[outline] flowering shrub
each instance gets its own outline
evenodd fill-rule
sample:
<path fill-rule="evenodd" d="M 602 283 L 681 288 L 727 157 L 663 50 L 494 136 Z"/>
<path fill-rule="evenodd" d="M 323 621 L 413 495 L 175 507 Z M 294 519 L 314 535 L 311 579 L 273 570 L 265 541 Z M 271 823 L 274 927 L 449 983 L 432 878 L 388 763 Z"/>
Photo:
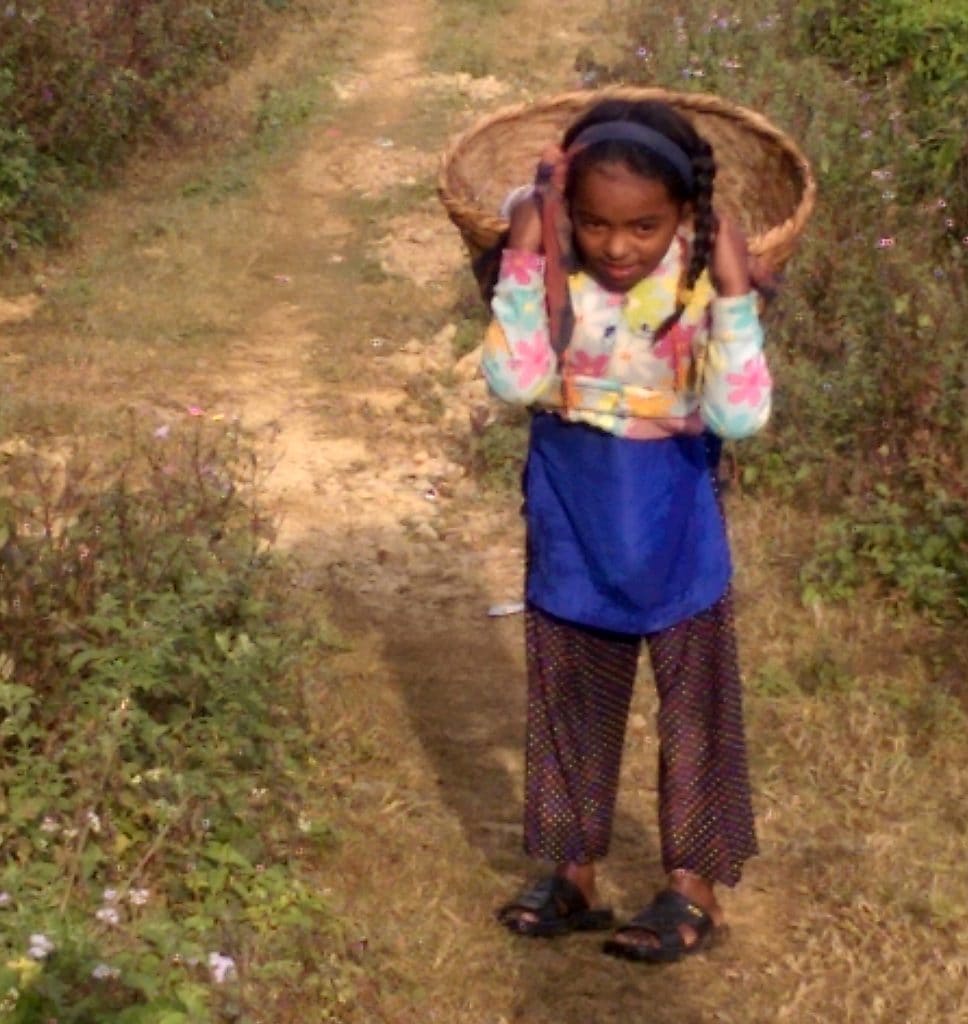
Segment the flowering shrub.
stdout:
<path fill-rule="evenodd" d="M 267 527 L 254 502 L 255 463 L 238 433 L 192 418 L 186 427 L 161 427 L 109 470 L 94 472 L 81 456 L 15 452 L 0 457 L 0 812 L 0 1017 L 25 1024 L 56 1019 L 62 1024 L 156 1021 L 190 1024 L 237 1019 L 254 997 L 267 1006 L 273 993 L 292 987 L 322 1012 L 341 961 L 333 953 L 325 970 L 304 960 L 333 933 L 336 921 L 301 869 L 300 854 L 330 840 L 317 798 L 302 789 L 315 731 L 303 705 L 298 666 L 314 648 L 284 617 L 286 583 L 266 544 Z"/>

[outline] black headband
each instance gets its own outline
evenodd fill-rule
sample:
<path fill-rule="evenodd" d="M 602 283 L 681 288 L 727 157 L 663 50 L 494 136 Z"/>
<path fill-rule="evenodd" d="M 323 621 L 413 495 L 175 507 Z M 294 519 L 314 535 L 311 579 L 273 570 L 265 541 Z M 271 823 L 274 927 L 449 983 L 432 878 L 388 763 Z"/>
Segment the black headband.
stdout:
<path fill-rule="evenodd" d="M 694 188 L 694 178 L 691 160 L 683 149 L 663 134 L 651 128 L 633 121 L 609 121 L 595 124 L 582 131 L 574 141 L 570 150 L 576 150 L 596 143 L 614 141 L 635 143 L 644 147 L 670 164 L 690 191 Z"/>

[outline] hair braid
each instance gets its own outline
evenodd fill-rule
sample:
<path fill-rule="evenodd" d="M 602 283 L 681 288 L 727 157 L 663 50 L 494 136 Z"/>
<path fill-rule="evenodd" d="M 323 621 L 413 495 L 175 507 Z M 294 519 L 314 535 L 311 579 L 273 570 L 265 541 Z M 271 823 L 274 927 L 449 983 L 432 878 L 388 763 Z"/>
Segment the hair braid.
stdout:
<path fill-rule="evenodd" d="M 660 340 L 679 321 L 691 296 L 691 292 L 702 273 L 710 264 L 715 241 L 716 219 L 712 202 L 716 167 L 712 147 L 705 140 L 700 138 L 691 156 L 695 187 L 693 199 L 693 239 L 688 263 L 683 269 L 677 290 L 675 311 L 656 329 L 655 339 Z"/>

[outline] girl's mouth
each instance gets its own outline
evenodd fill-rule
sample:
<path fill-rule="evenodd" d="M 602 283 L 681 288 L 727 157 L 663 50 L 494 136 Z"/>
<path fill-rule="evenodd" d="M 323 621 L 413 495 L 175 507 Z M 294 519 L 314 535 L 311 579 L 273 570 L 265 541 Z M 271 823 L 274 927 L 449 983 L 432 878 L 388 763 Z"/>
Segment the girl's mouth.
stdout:
<path fill-rule="evenodd" d="M 638 264 L 616 264 L 602 263 L 601 268 L 603 275 L 609 279 L 617 283 L 623 283 L 632 280 L 639 272 L 639 268 Z"/>

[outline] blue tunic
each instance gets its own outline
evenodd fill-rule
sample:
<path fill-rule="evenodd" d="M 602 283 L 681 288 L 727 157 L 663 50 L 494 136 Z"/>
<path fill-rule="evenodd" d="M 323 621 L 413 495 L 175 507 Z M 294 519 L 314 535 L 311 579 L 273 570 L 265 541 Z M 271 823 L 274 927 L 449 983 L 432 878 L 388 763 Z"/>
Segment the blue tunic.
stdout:
<path fill-rule="evenodd" d="M 534 415 L 524 481 L 528 545 L 527 599 L 542 610 L 568 621 L 623 633 L 642 635 L 669 627 L 710 607 L 725 593 L 732 575 L 726 528 L 713 491 L 711 468 L 718 459 L 720 441 L 711 435 L 645 441 L 622 438 L 579 423 L 569 423 L 548 412 Z"/>

